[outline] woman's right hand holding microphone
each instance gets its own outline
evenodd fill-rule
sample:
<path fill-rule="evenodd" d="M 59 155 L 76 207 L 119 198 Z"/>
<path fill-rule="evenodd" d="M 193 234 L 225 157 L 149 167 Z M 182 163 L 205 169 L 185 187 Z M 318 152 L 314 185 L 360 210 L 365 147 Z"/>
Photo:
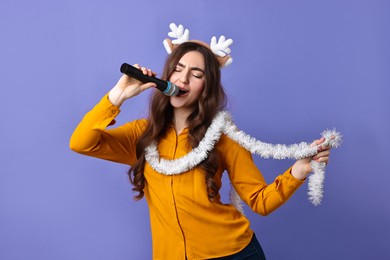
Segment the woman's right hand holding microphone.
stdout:
<path fill-rule="evenodd" d="M 117 83 L 110 91 L 108 97 L 111 103 L 116 106 L 120 107 L 124 101 L 135 96 L 136 96 L 145 90 L 149 88 L 156 87 L 156 84 L 151 82 L 145 84 L 140 81 L 128 76 L 123 74 Z M 143 74 L 150 76 L 156 76 L 156 73 L 150 70 L 140 66 L 138 64 L 132 65 L 141 70 Z"/>

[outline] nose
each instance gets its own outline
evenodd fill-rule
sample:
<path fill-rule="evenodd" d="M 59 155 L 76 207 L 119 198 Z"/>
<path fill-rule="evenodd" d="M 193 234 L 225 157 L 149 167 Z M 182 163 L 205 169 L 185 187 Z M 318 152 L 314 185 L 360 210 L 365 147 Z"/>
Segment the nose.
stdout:
<path fill-rule="evenodd" d="M 184 70 L 183 70 L 180 76 L 180 82 L 184 84 L 188 84 L 189 82 L 188 72 Z"/>

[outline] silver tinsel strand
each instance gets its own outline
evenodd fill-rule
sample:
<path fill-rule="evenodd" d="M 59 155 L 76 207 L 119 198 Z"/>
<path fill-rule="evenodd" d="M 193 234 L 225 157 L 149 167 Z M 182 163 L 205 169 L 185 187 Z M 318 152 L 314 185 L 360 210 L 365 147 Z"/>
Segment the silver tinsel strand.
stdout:
<path fill-rule="evenodd" d="M 260 156 L 264 158 L 285 159 L 300 159 L 313 156 L 317 153 L 319 145 L 311 147 L 308 143 L 304 142 L 290 145 L 264 143 L 254 138 L 239 130 L 233 122 L 229 112 L 223 111 L 216 116 L 199 145 L 186 155 L 180 158 L 172 160 L 168 160 L 160 158 L 156 144 L 151 145 L 145 149 L 145 157 L 147 161 L 153 169 L 162 174 L 169 175 L 174 175 L 183 173 L 192 169 L 205 159 L 218 141 L 222 133 L 252 153 Z M 311 165 L 314 173 L 309 177 L 308 186 L 308 192 L 309 200 L 315 205 L 320 205 L 323 195 L 323 184 L 325 176 L 325 164 L 312 161 Z M 340 147 L 342 140 L 342 135 L 334 129 L 323 131 L 321 135 L 325 138 L 325 142 L 320 145 L 329 145 L 333 148 Z M 236 192 L 231 191 L 231 203 L 239 210 L 243 213 L 241 200 Z"/>

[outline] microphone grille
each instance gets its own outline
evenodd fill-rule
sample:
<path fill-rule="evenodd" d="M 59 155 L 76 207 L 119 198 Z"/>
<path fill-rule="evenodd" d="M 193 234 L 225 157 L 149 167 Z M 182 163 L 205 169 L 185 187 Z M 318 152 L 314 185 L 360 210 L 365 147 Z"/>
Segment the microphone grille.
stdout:
<path fill-rule="evenodd" d="M 163 93 L 168 96 L 174 96 L 178 95 L 179 91 L 179 87 L 178 87 L 174 84 L 168 81 L 167 84 L 167 88 Z"/>

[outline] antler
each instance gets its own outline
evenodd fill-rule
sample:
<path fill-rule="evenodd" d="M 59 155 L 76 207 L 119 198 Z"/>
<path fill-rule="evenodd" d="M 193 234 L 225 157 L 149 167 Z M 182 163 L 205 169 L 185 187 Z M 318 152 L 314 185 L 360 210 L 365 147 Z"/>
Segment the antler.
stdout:
<path fill-rule="evenodd" d="M 225 36 L 221 35 L 218 41 L 218 43 L 215 36 L 213 36 L 211 40 L 210 47 L 214 54 L 215 54 L 221 57 L 225 57 L 226 55 L 230 54 L 231 51 L 229 47 L 233 42 L 233 40 L 232 39 L 228 39 L 226 40 Z"/>
<path fill-rule="evenodd" d="M 171 30 L 172 31 L 168 33 L 168 36 L 172 38 L 176 38 L 175 40 L 165 39 L 163 42 L 165 48 L 168 54 L 169 54 L 172 52 L 174 43 L 175 44 L 180 44 L 189 40 L 189 30 L 187 29 L 184 30 L 184 26 L 180 24 L 178 27 L 175 23 L 171 23 L 169 26 Z"/>
<path fill-rule="evenodd" d="M 180 24 L 178 27 L 175 23 L 171 23 L 170 26 L 171 32 L 168 33 L 168 37 L 169 36 L 172 38 L 176 38 L 176 40 L 172 40 L 172 43 L 175 44 L 180 44 L 189 40 L 189 30 L 187 29 L 184 30 L 184 26 Z"/>
<path fill-rule="evenodd" d="M 202 41 L 195 40 L 191 40 L 192 42 L 196 42 L 211 49 L 212 51 L 217 57 L 220 67 L 225 67 L 231 64 L 233 60 L 230 55 L 229 55 L 231 51 L 229 47 L 234 41 L 231 39 L 226 39 L 222 34 L 217 43 L 216 36 L 212 37 L 210 46 Z M 168 36 L 176 39 L 172 40 L 167 38 L 162 42 L 168 54 L 171 54 L 172 50 L 182 43 L 189 41 L 189 30 L 184 28 L 181 24 L 178 27 L 175 23 L 171 23 L 169 26 L 171 30 L 168 34 Z"/>

